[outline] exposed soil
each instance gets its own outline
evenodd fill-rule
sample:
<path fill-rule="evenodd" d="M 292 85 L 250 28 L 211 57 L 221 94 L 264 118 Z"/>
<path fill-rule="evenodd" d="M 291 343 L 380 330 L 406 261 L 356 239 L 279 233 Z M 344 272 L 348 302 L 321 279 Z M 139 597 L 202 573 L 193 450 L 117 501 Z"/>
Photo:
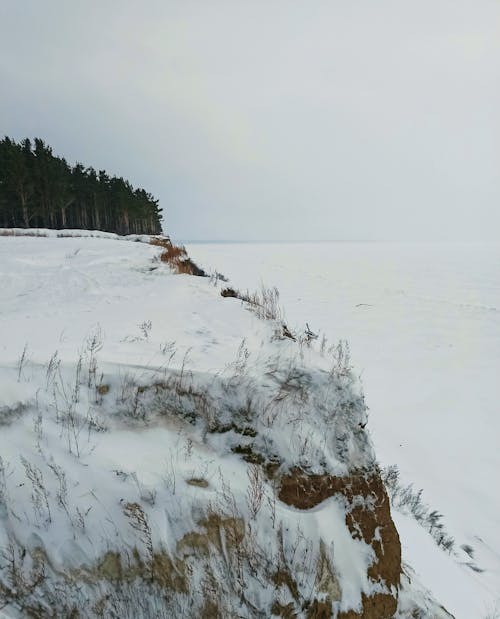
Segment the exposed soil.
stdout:
<path fill-rule="evenodd" d="M 388 589 L 387 593 L 378 593 L 369 597 L 364 595 L 362 600 L 363 608 L 361 612 L 350 611 L 340 613 L 337 619 L 390 619 L 397 610 L 397 599 L 390 591 L 391 587 L 397 588 L 400 580 L 401 566 L 401 547 L 398 533 L 391 517 L 389 500 L 379 473 L 356 472 L 348 477 L 336 477 L 329 475 L 309 475 L 300 469 L 295 469 L 282 478 L 278 498 L 285 503 L 300 509 L 310 509 L 332 496 L 339 495 L 345 500 L 347 508 L 346 517 L 346 524 L 354 539 L 362 539 L 374 549 L 376 560 L 368 569 L 368 576 L 372 581 L 384 584 Z"/>

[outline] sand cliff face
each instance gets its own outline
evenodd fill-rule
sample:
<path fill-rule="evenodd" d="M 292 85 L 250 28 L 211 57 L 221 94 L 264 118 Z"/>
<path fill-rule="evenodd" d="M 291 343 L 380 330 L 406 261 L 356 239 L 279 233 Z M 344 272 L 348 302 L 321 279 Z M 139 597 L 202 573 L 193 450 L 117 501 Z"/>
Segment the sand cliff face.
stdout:
<path fill-rule="evenodd" d="M 336 616 L 340 619 L 353 619 L 357 617 L 368 619 L 388 619 L 393 616 L 397 608 L 397 590 L 400 581 L 401 567 L 401 547 L 399 537 L 391 516 L 388 496 L 378 473 L 355 472 L 345 477 L 336 477 L 329 475 L 309 475 L 297 468 L 281 479 L 279 495 L 280 500 L 299 509 L 312 509 L 330 497 L 338 497 L 346 504 L 345 521 L 353 538 L 362 540 L 373 548 L 374 554 L 373 561 L 366 572 L 371 583 L 382 585 L 383 591 L 368 595 L 362 593 L 362 609 L 341 612 Z M 332 611 L 327 615 L 327 608 L 323 606 L 320 617 L 333 617 Z"/>

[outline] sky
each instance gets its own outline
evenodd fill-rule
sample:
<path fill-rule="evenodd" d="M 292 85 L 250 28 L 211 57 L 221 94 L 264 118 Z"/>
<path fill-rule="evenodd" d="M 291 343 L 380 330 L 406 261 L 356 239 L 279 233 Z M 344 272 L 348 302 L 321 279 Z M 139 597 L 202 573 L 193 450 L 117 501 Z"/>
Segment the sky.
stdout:
<path fill-rule="evenodd" d="M 42 137 L 59 155 L 123 177 L 155 194 L 165 212 L 165 230 L 178 240 L 447 240 L 497 241 L 500 224 L 500 0 L 229 0 L 133 1 L 0 0 L 0 134 L 15 138 Z"/>

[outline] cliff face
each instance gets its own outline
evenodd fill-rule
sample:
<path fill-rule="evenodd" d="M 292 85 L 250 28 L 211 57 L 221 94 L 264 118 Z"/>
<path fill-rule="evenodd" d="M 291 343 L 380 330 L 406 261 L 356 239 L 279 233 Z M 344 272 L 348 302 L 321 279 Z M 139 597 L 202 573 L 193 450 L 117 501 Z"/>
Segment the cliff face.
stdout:
<path fill-rule="evenodd" d="M 345 611 L 338 614 L 338 619 L 352 619 L 359 617 L 366 619 L 388 619 L 394 615 L 397 609 L 397 599 L 396 592 L 400 584 L 401 564 L 401 547 L 399 537 L 390 512 L 389 499 L 378 472 L 355 472 L 345 477 L 337 477 L 326 475 L 310 475 L 297 468 L 281 480 L 279 495 L 280 500 L 299 509 L 312 509 L 330 497 L 338 497 L 346 505 L 345 522 L 353 538 L 361 540 L 370 545 L 374 553 L 372 561 L 367 571 L 369 582 L 373 585 L 380 584 L 382 589 L 369 595 L 362 593 L 362 609 Z M 324 609 L 324 616 L 334 616 L 325 614 L 328 610 Z"/>
<path fill-rule="evenodd" d="M 0 405 L 0 546 L 5 560 L 0 566 L 0 601 L 9 617 L 218 617 L 338 619 L 388 619 L 398 613 L 401 568 L 401 548 L 366 426 L 366 404 L 342 342 L 326 351 L 307 334 L 292 333 L 281 322 L 273 295 L 254 296 L 244 307 L 235 297 L 223 299 L 208 278 L 191 278 L 173 274 L 160 257 L 166 247 L 140 243 L 119 243 L 111 239 L 6 239 L 5 264 L 16 276 L 10 286 L 12 334 L 22 326 L 33 338 L 18 364 L 17 338 L 7 339 L 0 359 L 3 390 Z M 29 318 L 19 312 L 20 291 L 31 291 L 21 299 L 31 308 Z M 59 337 L 62 317 L 72 317 L 64 338 Z M 32 262 L 33 242 L 44 258 Z M 406 608 L 412 608 L 411 593 L 405 595 Z"/>

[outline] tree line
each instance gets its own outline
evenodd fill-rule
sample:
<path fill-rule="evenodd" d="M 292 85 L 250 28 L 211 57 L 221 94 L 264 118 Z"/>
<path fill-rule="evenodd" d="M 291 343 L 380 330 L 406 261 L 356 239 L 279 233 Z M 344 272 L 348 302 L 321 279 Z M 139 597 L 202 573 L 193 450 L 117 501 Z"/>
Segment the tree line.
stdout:
<path fill-rule="evenodd" d="M 0 226 L 6 227 L 68 229 L 93 229 L 124 234 L 161 234 L 161 211 L 155 198 L 143 189 L 134 189 L 128 181 L 120 177 L 110 176 L 103 170 L 97 172 L 91 167 L 85 167 L 79 162 L 72 168 L 64 158 L 53 155 L 52 148 L 36 137 L 33 142 L 26 138 L 18 143 L 6 136 L 0 143 Z"/>

